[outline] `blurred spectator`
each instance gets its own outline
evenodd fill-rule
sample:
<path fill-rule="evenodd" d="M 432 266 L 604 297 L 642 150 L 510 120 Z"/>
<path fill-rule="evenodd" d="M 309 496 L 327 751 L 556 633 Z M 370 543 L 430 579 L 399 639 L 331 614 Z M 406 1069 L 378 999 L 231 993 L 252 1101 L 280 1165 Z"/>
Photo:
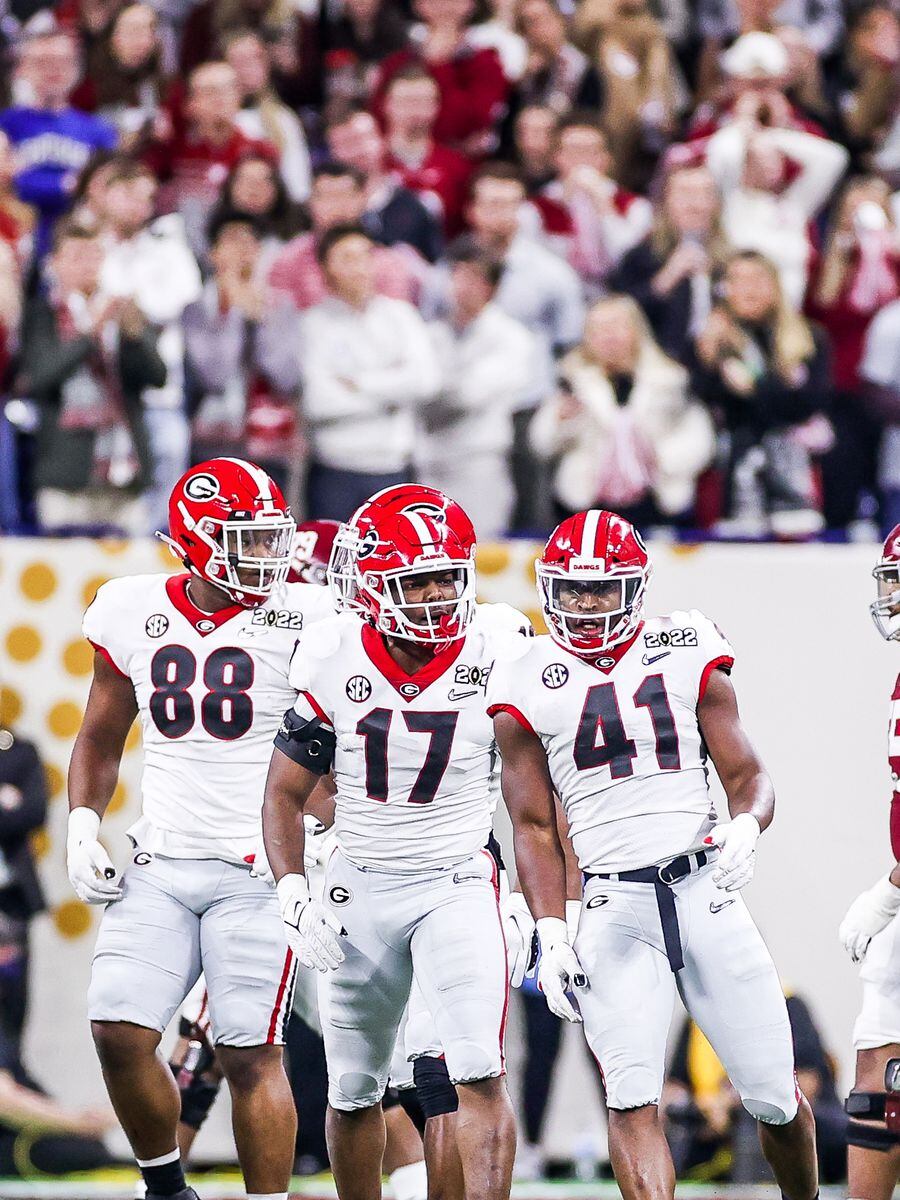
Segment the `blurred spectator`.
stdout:
<path fill-rule="evenodd" d="M 77 224 L 93 227 L 100 221 L 104 203 L 107 180 L 113 170 L 129 157 L 116 151 L 108 150 L 95 152 L 78 175 L 72 194 L 70 209 L 66 215 L 69 220 Z"/>
<path fill-rule="evenodd" d="M 722 266 L 730 248 L 721 227 L 719 197 L 713 177 L 705 167 L 689 165 L 669 172 L 665 179 L 658 215 L 650 235 L 627 253 L 609 279 L 610 286 L 635 298 L 642 307 L 663 350 L 679 361 L 685 361 L 693 338 L 705 325 L 713 303 L 715 275 Z"/>
<path fill-rule="evenodd" d="M 71 108 L 67 99 L 78 78 L 78 52 L 76 42 L 70 34 L 54 31 L 30 36 L 21 43 L 14 82 L 15 105 L 0 112 L 0 128 L 13 147 L 15 156 L 15 184 L 19 198 L 36 209 L 39 217 L 35 245 L 35 253 L 42 257 L 49 247 L 54 223 L 68 207 L 78 174 L 94 150 L 112 148 L 116 140 L 115 130 L 106 121 Z"/>
<path fill-rule="evenodd" d="M 271 70 L 268 50 L 260 35 L 251 29 L 232 31 L 223 38 L 224 57 L 235 73 L 241 98 L 241 106 L 236 118 L 236 124 L 248 138 L 266 142 L 277 149 L 279 157 L 279 171 L 292 201 L 301 202 L 308 199 L 311 181 L 311 167 L 305 132 L 296 114 L 279 99 L 271 84 Z"/>
<path fill-rule="evenodd" d="M 584 112 L 571 115 L 560 122 L 557 132 L 555 162 L 558 177 L 543 189 L 543 194 L 562 204 L 571 219 L 573 233 L 568 258 L 582 280 L 589 295 L 597 296 L 601 293 L 607 276 L 624 254 L 644 238 L 653 222 L 652 207 L 647 199 L 622 189 L 610 175 L 612 163 L 603 129 L 597 120 Z"/>
<path fill-rule="evenodd" d="M 327 287 L 327 298 L 304 313 L 302 320 L 303 407 L 311 446 L 307 507 L 308 516 L 345 519 L 374 491 L 409 479 L 414 449 L 416 407 L 436 394 L 440 381 L 428 330 L 414 308 L 403 301 L 376 294 L 376 249 L 361 226 L 339 226 L 326 231 L 317 247 L 317 256 Z"/>
<path fill-rule="evenodd" d="M 73 36 L 80 47 L 80 61 L 85 77 L 95 76 L 103 61 L 103 49 L 109 38 L 115 18 L 124 0 L 60 0 L 52 9 L 52 16 L 39 16 L 35 22 L 35 27 L 42 29 L 49 27 L 50 21 L 59 29 Z"/>
<path fill-rule="evenodd" d="M 174 485 L 189 463 L 189 432 L 185 407 L 184 348 L 181 320 L 184 309 L 200 295 L 201 281 L 197 263 L 188 245 L 181 217 L 176 213 L 154 219 L 157 182 L 147 167 L 141 164 L 126 161 L 113 168 L 107 177 L 100 227 L 107 248 L 100 279 L 101 291 L 108 297 L 131 301 L 157 334 L 157 350 L 166 367 L 165 385 L 147 387 L 142 394 L 144 425 L 148 435 L 152 469 L 150 484 L 145 497 L 149 531 L 166 528 L 168 499 Z"/>
<path fill-rule="evenodd" d="M 290 479 L 299 455 L 296 394 L 300 383 L 299 333 L 297 313 L 286 299 L 276 303 L 268 293 L 260 266 L 262 231 L 249 217 L 226 213 L 210 232 L 212 274 L 200 298 L 188 306 L 183 316 L 188 362 L 199 397 L 193 421 L 193 457 L 195 461 L 222 455 L 246 456 L 265 467 L 295 492 Z"/>
<path fill-rule="evenodd" d="M 8 242 L 0 240 L 0 378 L 2 378 L 10 362 L 18 334 L 22 308 L 22 276 L 18 260 L 13 247 Z"/>
<path fill-rule="evenodd" d="M 900 300 L 895 300 L 877 313 L 867 331 L 859 371 L 862 387 L 863 408 L 874 422 L 883 429 L 878 452 L 876 482 L 881 504 L 881 525 L 886 535 L 900 520 Z"/>
<path fill-rule="evenodd" d="M 248 152 L 267 154 L 277 162 L 277 152 L 269 143 L 251 139 L 239 128 L 240 96 L 236 74 L 231 66 L 224 62 L 209 62 L 195 69 L 190 76 L 185 107 L 186 124 L 165 140 L 152 143 L 142 157 L 161 182 L 160 205 L 164 211 L 178 211 L 184 219 L 189 241 L 195 252 L 201 253 L 204 247 L 206 221 L 229 171 Z"/>
<path fill-rule="evenodd" d="M 450 255 L 450 305 L 447 319 L 432 323 L 431 330 L 443 385 L 437 397 L 422 408 L 420 436 L 416 458 L 417 474 L 426 483 L 440 488 L 461 503 L 473 520 L 479 539 L 488 540 L 502 536 L 509 526 L 515 498 L 508 460 L 513 441 L 512 414 L 528 391 L 537 349 L 534 338 L 520 323 L 506 315 L 494 301 L 503 270 L 499 263 L 469 242 Z"/>
<path fill-rule="evenodd" d="M 790 26 L 801 31 L 805 39 L 819 57 L 825 57 L 837 48 L 843 31 L 843 17 L 841 0 L 817 0 L 814 5 L 805 0 L 698 0 L 696 8 L 697 32 L 714 55 L 742 34 L 753 31 L 771 31 L 781 26 Z"/>
<path fill-rule="evenodd" d="M 516 110 L 527 105 L 547 106 L 560 118 L 573 109 L 601 109 L 604 99 L 603 86 L 597 69 L 584 54 L 567 40 L 566 21 L 554 0 L 521 0 L 517 11 L 519 32 L 524 36 L 528 53 L 525 71 L 514 91 L 514 106 Z"/>
<path fill-rule="evenodd" d="M 861 492 L 874 490 L 877 457 L 883 426 L 860 401 L 859 364 L 866 332 L 875 314 L 900 295 L 900 244 L 891 214 L 887 185 L 880 179 L 863 177 L 850 181 L 835 208 L 831 227 L 811 289 L 806 311 L 827 329 L 833 346 L 833 379 L 836 392 L 832 417 L 837 435 L 834 447 L 823 463 L 827 521 L 832 527 L 845 527 L 857 517 Z"/>
<path fill-rule="evenodd" d="M 221 56 L 225 34 L 232 31 L 249 29 L 257 32 L 269 49 L 273 82 L 280 99 L 295 112 L 305 105 L 317 103 L 321 98 L 321 69 L 317 31 L 313 20 L 289 0 L 202 0 L 191 12 L 185 23 L 181 43 L 180 74 L 186 78 L 199 65 Z"/>
<path fill-rule="evenodd" d="M 389 82 L 397 72 L 411 63 L 420 63 L 437 82 L 440 95 L 439 110 L 432 135 L 438 142 L 448 144 L 473 157 L 484 156 L 495 147 L 494 125 L 501 116 L 507 99 L 508 87 L 497 52 L 490 48 L 479 48 L 469 41 L 468 29 L 475 12 L 475 0 L 415 0 L 415 10 L 423 24 L 414 28 L 410 46 L 389 56 L 381 63 L 373 101 L 375 115 L 382 117 L 385 91 Z"/>
<path fill-rule="evenodd" d="M 708 142 L 706 161 L 722 192 L 722 220 L 725 234 L 736 248 L 760 251 L 778 267 L 785 293 L 795 308 L 800 306 L 806 291 L 809 265 L 813 251 L 808 226 L 829 200 L 848 162 L 847 150 L 838 144 L 797 129 L 786 128 L 787 108 L 783 98 L 775 113 L 751 91 L 744 93 L 735 109 L 735 119 L 715 133 Z"/>
<path fill-rule="evenodd" d="M 528 48 L 526 42 L 516 30 L 516 20 L 517 0 L 488 0 L 480 6 L 482 14 L 487 9 L 486 15 L 468 29 L 468 38 L 470 45 L 480 48 L 493 48 L 498 53 L 505 78 L 513 84 L 520 80 L 526 68 L 528 56 Z"/>
<path fill-rule="evenodd" d="M 822 332 L 794 311 L 783 291 L 775 265 L 755 251 L 740 251 L 730 256 L 724 273 L 722 297 L 696 340 L 695 390 L 721 421 L 729 440 L 727 475 L 728 517 L 720 524 L 720 532 L 740 536 L 759 536 L 769 532 L 785 537 L 805 537 L 819 532 L 824 524 L 813 465 L 815 456 L 829 450 L 833 439 L 827 418 L 832 391 L 827 340 Z"/>
<path fill-rule="evenodd" d="M 72 102 L 77 108 L 96 113 L 117 128 L 121 148 L 129 152 L 138 150 L 153 136 L 164 136 L 168 128 L 168 115 L 160 111 L 168 87 L 162 64 L 162 50 L 156 13 L 148 3 L 131 3 L 122 8 L 115 18 L 109 36 L 97 51 L 95 68 L 72 93 Z"/>
<path fill-rule="evenodd" d="M 29 841 L 30 835 L 44 824 L 47 811 L 47 785 L 43 764 L 34 745 L 0 726 L 0 1027 L 16 1046 L 20 1044 L 28 1006 L 29 926 L 32 918 L 46 908 Z"/>
<path fill-rule="evenodd" d="M 394 0 L 345 0 L 337 14 L 327 10 L 321 10 L 319 36 L 321 44 L 325 99 L 343 106 L 366 103 L 371 92 L 381 61 L 407 46 L 407 23 Z"/>
<path fill-rule="evenodd" d="M 455 235 L 461 230 L 463 212 L 473 166 L 462 154 L 434 140 L 434 129 L 439 110 L 440 95 L 437 83 L 427 71 L 414 63 L 396 72 L 386 83 L 383 102 L 388 168 L 395 171 L 403 184 L 418 194 L 441 223 L 446 234 Z"/>
<path fill-rule="evenodd" d="M 377 242 L 386 245 L 404 243 L 412 247 L 429 262 L 435 261 L 440 254 L 443 244 L 441 215 L 434 215 L 413 191 L 401 184 L 396 173 L 387 169 L 385 140 L 378 125 L 371 113 L 364 110 L 350 109 L 330 122 L 327 129 L 327 144 L 332 160 L 356 170 L 363 179 L 366 206 L 360 221 Z"/>
<path fill-rule="evenodd" d="M 869 165 L 889 177 L 894 188 L 900 184 L 900 80 L 897 75 L 900 62 L 900 16 L 886 3 L 869 3 L 850 11 L 847 52 L 842 68 L 836 72 L 833 102 L 841 115 L 844 139 L 853 150 L 868 159 Z"/>
<path fill-rule="evenodd" d="M 553 179 L 555 173 L 554 154 L 556 139 L 557 116 L 549 106 L 529 105 L 522 108 L 516 116 L 513 128 L 513 151 L 529 195 L 537 192 Z"/>
<path fill-rule="evenodd" d="M 648 0 L 585 0 L 576 13 L 574 24 L 575 40 L 596 62 L 601 78 L 604 98 L 602 118 L 614 164 L 614 177 L 625 187 L 640 191 L 647 184 L 658 158 L 675 128 L 677 112 L 682 102 L 677 66 L 663 27 L 650 10 Z"/>
<path fill-rule="evenodd" d="M 0 132 L 0 239 L 10 245 L 21 263 L 26 263 L 30 256 L 32 235 L 37 221 L 37 215 L 33 207 L 19 199 L 15 189 L 16 162 L 10 141 L 5 133 Z"/>
<path fill-rule="evenodd" d="M 643 525 L 689 518 L 694 504 L 696 479 L 712 460 L 715 443 L 711 418 L 690 396 L 688 371 L 661 352 L 638 305 L 629 297 L 615 296 L 598 301 L 588 314 L 582 344 L 560 361 L 558 391 L 539 409 L 531 428 L 532 443 L 539 454 L 554 463 L 553 492 L 559 515 L 594 507 L 610 508 Z"/>
<path fill-rule="evenodd" d="M 220 198 L 210 217 L 210 225 L 218 224 L 224 213 L 231 213 L 250 217 L 264 236 L 264 261 L 268 267 L 284 245 L 304 227 L 306 220 L 304 210 L 289 198 L 283 179 L 269 155 L 248 152 L 235 164 L 223 186 Z"/>
<path fill-rule="evenodd" d="M 133 301 L 106 296 L 99 287 L 104 251 L 97 232 L 63 222 L 57 232 L 49 260 L 50 292 L 27 301 L 22 325 L 18 392 L 36 402 L 38 413 L 35 473 L 38 516 L 46 533 L 73 527 L 116 527 L 134 535 L 146 531 L 146 512 L 139 495 L 150 477 L 150 458 L 141 397 L 147 387 L 162 387 L 166 380 L 165 365 L 155 348 L 155 338 Z"/>
<path fill-rule="evenodd" d="M 365 201 L 362 179 L 354 169 L 336 164 L 325 164 L 314 172 L 309 214 L 312 226 L 311 232 L 299 235 L 288 244 L 275 261 L 270 272 L 269 282 L 272 287 L 289 295 L 298 309 L 306 309 L 322 300 L 325 294 L 325 280 L 317 254 L 317 246 L 326 233 L 337 225 L 362 223 Z M 417 301 L 426 264 L 408 247 L 377 246 L 373 254 L 376 276 L 376 290 L 379 294 L 413 302 Z"/>

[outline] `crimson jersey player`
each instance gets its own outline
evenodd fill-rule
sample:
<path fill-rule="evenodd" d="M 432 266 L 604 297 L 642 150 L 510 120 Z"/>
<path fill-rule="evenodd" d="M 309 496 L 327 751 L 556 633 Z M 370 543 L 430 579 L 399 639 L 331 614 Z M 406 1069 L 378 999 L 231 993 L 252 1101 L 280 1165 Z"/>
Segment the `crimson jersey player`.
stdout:
<path fill-rule="evenodd" d="M 900 1176 L 900 1073 L 893 1066 L 900 1057 L 900 897 L 900 675 L 891 699 L 888 739 L 888 758 L 893 782 L 890 816 L 890 838 L 895 867 L 854 901 L 840 926 L 840 938 L 854 962 L 862 962 L 863 1004 L 854 1027 L 854 1045 L 857 1053 L 856 1080 L 846 1106 L 850 1115 L 848 1167 L 849 1195 L 860 1200 L 888 1200 Z M 889 641 L 900 642 L 900 524 L 887 536 L 880 560 L 874 570 L 879 595 L 869 608 L 880 635 Z"/>

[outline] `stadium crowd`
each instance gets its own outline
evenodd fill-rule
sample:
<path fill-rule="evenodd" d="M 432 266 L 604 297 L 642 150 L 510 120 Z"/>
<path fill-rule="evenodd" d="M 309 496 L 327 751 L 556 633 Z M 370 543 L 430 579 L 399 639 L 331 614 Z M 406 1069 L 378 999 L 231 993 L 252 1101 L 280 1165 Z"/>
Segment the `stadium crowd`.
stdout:
<path fill-rule="evenodd" d="M 473 514 L 480 537 L 547 530 L 560 515 L 593 505 L 613 508 L 648 528 L 704 529 L 717 536 L 799 538 L 891 528 L 900 514 L 900 13 L 888 0 L 277 0 L 3 0 L 4 107 L 0 113 L 0 352 L 4 373 L 0 444 L 0 529 L 53 532 L 113 527 L 144 534 L 164 523 L 164 499 L 189 461 L 238 452 L 274 472 L 305 516 L 344 518 L 375 489 L 414 476 L 447 490 Z"/>

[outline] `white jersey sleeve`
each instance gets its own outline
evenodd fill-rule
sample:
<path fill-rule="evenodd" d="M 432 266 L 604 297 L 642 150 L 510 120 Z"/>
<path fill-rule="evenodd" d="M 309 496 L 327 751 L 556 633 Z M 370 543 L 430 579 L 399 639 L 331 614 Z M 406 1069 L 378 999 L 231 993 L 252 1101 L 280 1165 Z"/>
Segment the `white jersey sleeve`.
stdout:
<path fill-rule="evenodd" d="M 100 654 L 121 674 L 130 678 L 132 674 L 132 657 L 138 646 L 129 628 L 128 616 L 144 608 L 146 595 L 158 581 L 158 576 L 142 575 L 113 579 L 101 585 L 83 617 L 82 628 L 83 635 Z"/>

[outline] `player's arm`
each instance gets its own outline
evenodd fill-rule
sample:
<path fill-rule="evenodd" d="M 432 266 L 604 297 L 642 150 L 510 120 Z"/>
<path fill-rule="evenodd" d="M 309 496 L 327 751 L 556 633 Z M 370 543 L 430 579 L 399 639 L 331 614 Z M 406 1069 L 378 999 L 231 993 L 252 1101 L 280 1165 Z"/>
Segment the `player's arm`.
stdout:
<path fill-rule="evenodd" d="M 501 710 L 494 712 L 494 731 L 501 762 L 501 791 L 512 822 L 518 880 L 536 924 L 541 951 L 538 982 L 552 1011 L 565 1019 L 574 1021 L 580 1019 L 565 994 L 571 982 L 585 980 L 580 965 L 569 943 L 565 917 L 566 887 L 566 864 L 558 833 L 555 797 L 543 747 L 538 737 L 507 712 Z"/>
<path fill-rule="evenodd" d="M 734 687 L 723 670 L 713 670 L 697 710 L 700 731 L 726 794 L 731 820 L 717 825 L 706 840 L 721 847 L 713 877 L 717 885 L 727 891 L 738 891 L 749 882 L 754 872 L 756 843 L 762 831 L 770 825 L 774 815 L 775 798 L 773 785 L 741 722 Z"/>
<path fill-rule="evenodd" d="M 289 710 L 277 735 L 266 783 L 262 813 L 263 833 L 266 855 L 276 882 L 276 888 L 288 943 L 303 964 L 324 971 L 336 968 L 344 958 L 337 936 L 341 931 L 340 923 L 328 909 L 311 898 L 304 870 L 304 807 L 332 766 L 335 744 L 334 728 L 319 715 L 308 711 L 302 700 L 298 700 L 299 708 Z"/>
<path fill-rule="evenodd" d="M 132 683 L 99 652 L 95 652 L 92 683 L 81 727 L 74 746 L 68 773 L 69 818 L 67 840 L 67 864 L 70 881 L 79 898 L 88 903 L 106 903 L 121 896 L 114 867 L 98 838 L 101 819 L 113 795 L 126 738 L 138 711 Z"/>

